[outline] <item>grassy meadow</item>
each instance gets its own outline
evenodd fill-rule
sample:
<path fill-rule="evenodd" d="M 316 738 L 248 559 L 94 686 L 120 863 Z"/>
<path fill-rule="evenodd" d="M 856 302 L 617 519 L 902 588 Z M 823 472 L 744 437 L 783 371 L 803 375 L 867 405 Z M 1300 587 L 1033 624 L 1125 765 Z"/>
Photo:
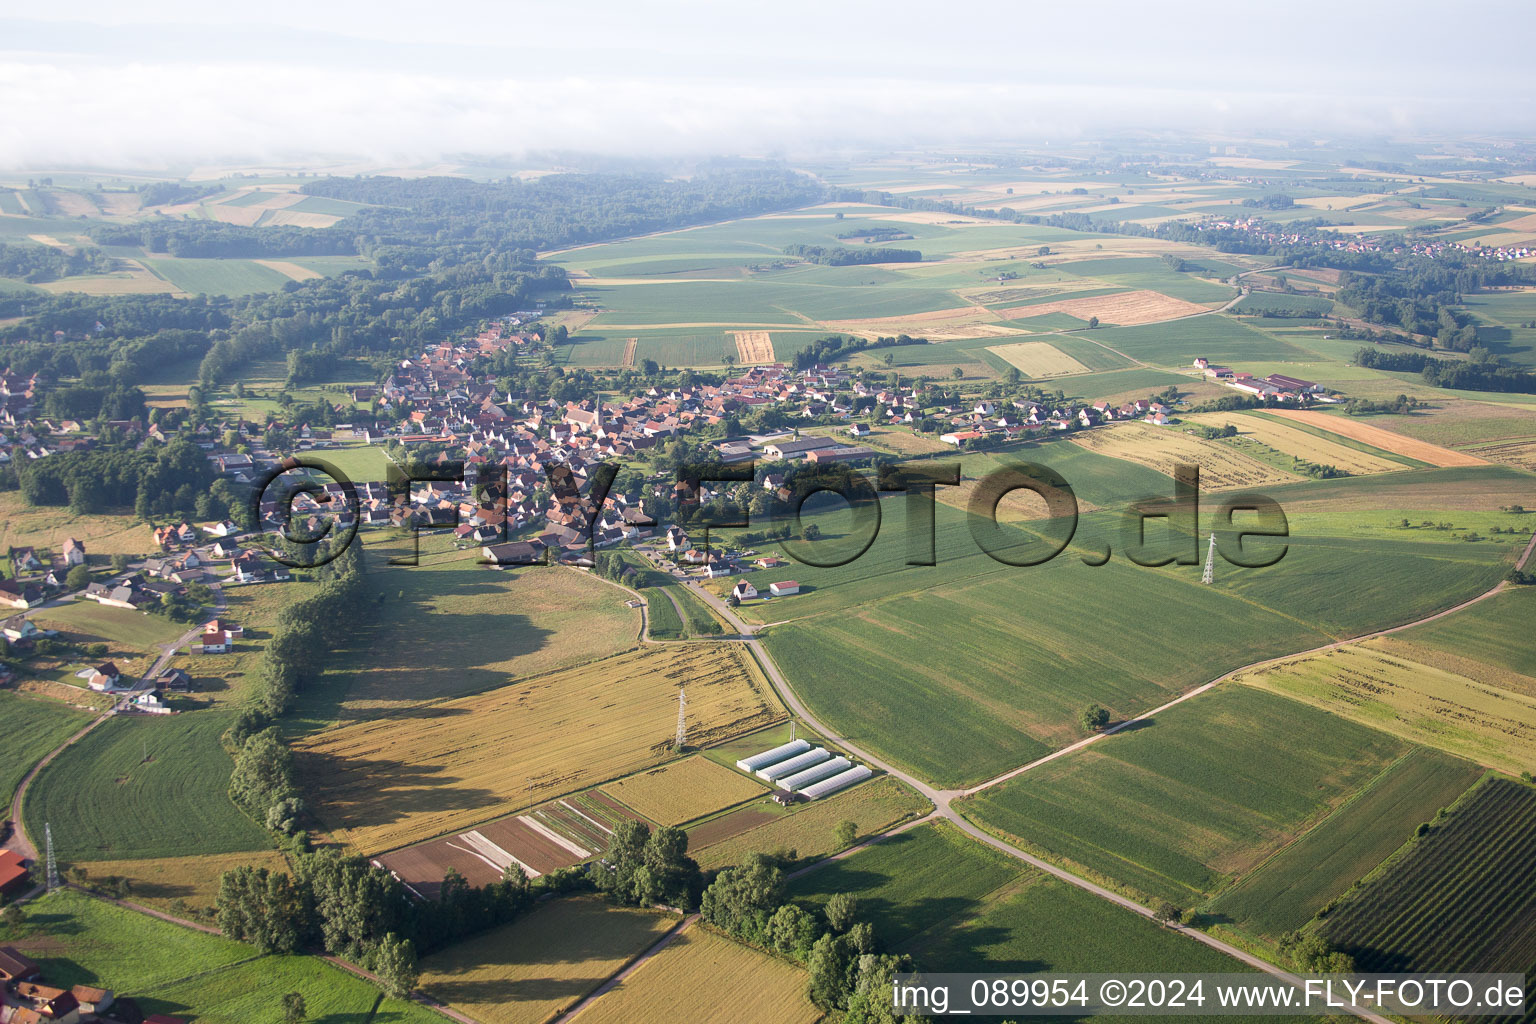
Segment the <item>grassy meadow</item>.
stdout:
<path fill-rule="evenodd" d="M 7 734 L 14 739 L 0 745 L 0 806 L 8 809 L 16 788 L 29 770 L 44 756 L 75 732 L 89 724 L 92 718 L 86 713 L 46 698 L 0 691 L 0 721 L 4 721 Z M 27 737 L 25 742 L 18 741 L 16 737 Z"/>
<path fill-rule="evenodd" d="M 68 890 L 60 890 L 27 905 L 27 924 L 13 931 L 0 924 L 0 943 L 11 945 L 41 965 L 46 983 L 66 987 L 80 984 L 106 988 L 136 1001 L 145 1014 L 168 1014 L 214 1024 L 237 1024 L 278 1019 L 277 1007 L 283 995 L 296 990 L 304 995 L 311 1020 L 342 1024 L 424 1024 L 441 1018 L 418 1005 L 388 998 L 369 983 L 318 958 L 305 956 L 261 956 L 249 946 L 172 924 Z"/>
<path fill-rule="evenodd" d="M 53 823 L 54 844 L 60 860 L 72 863 L 265 850 L 272 846 L 269 834 L 234 805 L 226 790 L 234 766 L 219 739 L 233 721 L 232 712 L 204 711 L 191 714 L 116 718 L 103 724 L 56 758 L 28 788 L 23 813 L 30 833 L 41 837 L 45 823 Z"/>

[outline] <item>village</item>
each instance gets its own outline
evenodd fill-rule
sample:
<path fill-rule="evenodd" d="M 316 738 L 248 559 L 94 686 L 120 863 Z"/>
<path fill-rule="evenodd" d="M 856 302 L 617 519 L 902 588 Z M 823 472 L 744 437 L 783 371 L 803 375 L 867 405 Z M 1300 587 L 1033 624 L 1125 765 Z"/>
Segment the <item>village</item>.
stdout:
<path fill-rule="evenodd" d="M 1136 419 L 1165 427 L 1177 417 L 1171 401 L 1048 403 L 1026 398 L 978 398 L 960 405 L 955 394 L 928 382 L 895 383 L 888 375 L 819 364 L 799 371 L 778 364 L 752 366 L 715 383 L 656 385 L 624 398 L 559 402 L 503 393 L 479 364 L 511 347 L 535 347 L 543 342 L 527 325 L 539 312 L 530 311 L 493 322 L 470 339 L 433 346 L 414 360 L 402 360 L 379 386 L 351 388 L 355 400 L 378 402 L 380 426 L 230 423 L 241 443 L 234 450 L 208 436 L 196 440 L 215 472 L 239 487 L 255 487 L 264 477 L 308 482 L 307 489 L 268 488 L 255 508 L 255 530 L 229 519 L 146 527 L 145 559 L 114 558 L 110 574 L 68 575 L 88 561 L 84 543 L 68 538 L 57 553 L 10 549 L 10 579 L 0 579 L 0 605 L 21 613 L 55 602 L 84 599 L 112 608 L 189 615 L 214 602 L 219 588 L 283 582 L 293 577 L 268 532 L 295 538 L 320 536 L 331 521 L 341 536 L 358 527 L 444 529 L 460 547 L 477 547 L 491 568 L 557 560 L 590 568 L 594 552 L 628 541 L 666 572 L 712 579 L 769 567 L 750 553 L 694 546 L 673 522 L 679 497 L 708 502 L 718 496 L 709 486 L 690 496 L 663 473 L 649 473 L 639 492 L 604 485 L 600 504 L 590 498 L 597 473 L 653 464 L 683 443 L 726 465 L 755 459 L 762 502 L 787 499 L 792 466 L 867 465 L 895 456 L 863 443 L 875 426 L 927 434 L 957 449 L 981 449 Z M 359 446 L 397 446 L 433 470 L 463 462 L 460 479 L 398 481 L 339 481 L 323 471 L 326 453 Z M 1299 405 L 1337 400 L 1316 383 L 1274 373 L 1262 379 L 1197 358 L 1190 371 L 1257 401 Z M 146 680 L 123 679 L 110 662 L 79 674 L 94 691 L 130 695 L 121 711 L 168 714 L 165 696 L 187 692 L 185 673 L 171 668 Z M 33 440 L 73 426 L 29 418 L 42 381 L 9 373 L 0 376 L 5 421 Z M 8 655 L 25 659 L 44 634 L 22 613 L 3 625 Z M 229 650 L 240 627 L 214 618 L 188 649 L 211 654 Z M 769 408 L 786 427 L 763 433 L 720 436 L 721 426 Z M 732 602 L 791 595 L 796 585 L 787 581 L 762 594 L 745 581 L 731 592 Z M 260 439 L 275 424 L 293 437 L 293 453 L 266 451 Z M 134 421 L 116 426 L 142 446 L 163 443 L 165 436 Z M 17 443 L 9 457 L 46 458 L 47 445 Z M 91 444 L 85 435 L 66 444 Z"/>
<path fill-rule="evenodd" d="M 133 999 L 116 996 L 112 991 L 87 985 L 76 985 L 66 988 L 49 984 L 37 963 L 8 946 L 0 946 L 0 1022 L 7 1024 L 89 1024 L 100 1021 L 104 1024 L 185 1024 L 182 1018 L 157 1013 L 146 1016 Z M 9 850 L 0 853 L 0 872 L 4 872 L 6 855 L 16 857 Z"/>

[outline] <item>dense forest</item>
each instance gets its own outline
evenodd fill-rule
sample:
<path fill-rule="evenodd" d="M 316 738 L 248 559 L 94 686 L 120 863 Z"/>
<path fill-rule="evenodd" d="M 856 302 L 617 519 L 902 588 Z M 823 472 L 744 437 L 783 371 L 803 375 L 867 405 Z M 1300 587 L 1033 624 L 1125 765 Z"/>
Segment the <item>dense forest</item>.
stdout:
<path fill-rule="evenodd" d="M 1474 348 L 1468 360 L 1442 360 L 1421 352 L 1385 351 L 1372 348 L 1361 348 L 1356 352 L 1355 363 L 1360 366 L 1391 371 L 1420 373 L 1425 383 L 1438 387 L 1470 390 L 1536 394 L 1536 373 L 1510 365 L 1483 349 Z"/>
<path fill-rule="evenodd" d="M 35 284 L 75 275 L 103 273 L 111 269 L 112 259 L 98 250 L 75 248 L 69 251 L 43 244 L 14 244 L 0 243 L 0 277 L 16 279 Z"/>

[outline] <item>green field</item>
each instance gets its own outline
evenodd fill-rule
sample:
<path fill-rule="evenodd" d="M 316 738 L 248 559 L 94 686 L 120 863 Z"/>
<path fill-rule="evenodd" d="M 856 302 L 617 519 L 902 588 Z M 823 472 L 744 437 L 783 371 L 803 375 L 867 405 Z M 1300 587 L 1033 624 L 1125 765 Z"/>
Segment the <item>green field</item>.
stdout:
<path fill-rule="evenodd" d="M 1536 787 L 1495 777 L 1478 788 L 1367 883 L 1322 922 L 1319 930 L 1331 941 L 1354 956 L 1361 971 L 1503 971 L 1536 974 L 1536 872 L 1531 871 L 1530 852 L 1536 840 Z"/>
<path fill-rule="evenodd" d="M 1395 636 L 1396 640 L 1414 647 L 1424 647 L 1470 661 L 1494 664 L 1523 675 L 1536 677 L 1536 644 L 1531 643 L 1530 630 L 1536 619 L 1536 588 L 1523 587 L 1509 590 L 1452 616 L 1405 631 Z"/>
<path fill-rule="evenodd" d="M 103 724 L 53 761 L 28 790 L 23 811 L 29 832 L 41 837 L 45 823 L 52 823 L 54 840 L 61 861 L 166 857 L 200 853 L 214 854 L 269 848 L 270 835 L 232 804 L 226 789 L 233 765 L 219 738 L 233 720 L 233 712 L 201 711 L 182 715 L 118 718 Z"/>
<path fill-rule="evenodd" d="M 13 946 L 39 963 L 49 984 L 65 987 L 81 984 L 105 987 L 124 995 L 135 995 L 201 972 L 224 969 L 253 957 L 256 951 L 243 944 L 177 926 L 65 888 L 46 895 L 27 905 L 28 923 L 17 931 L 0 924 L 0 943 Z"/>
<path fill-rule="evenodd" d="M 5 722 L 5 733 L 12 738 L 0 746 L 0 807 L 8 809 L 16 787 L 32 766 L 71 735 L 88 724 L 91 718 L 88 714 L 49 699 L 0 691 L 0 721 Z"/>
<path fill-rule="evenodd" d="M 1235 291 L 1230 287 L 1210 282 L 1192 274 L 1177 272 L 1167 266 L 1159 256 L 1093 259 L 1063 263 L 1052 267 L 1082 277 L 1088 277 L 1133 289 L 1150 289 L 1177 298 L 1199 303 L 1223 302 L 1232 297 Z M 1116 210 L 1115 217 L 1120 218 L 1121 214 Z"/>
<path fill-rule="evenodd" d="M 924 930 L 971 908 L 978 899 L 1017 878 L 1025 869 L 1021 862 L 974 840 L 946 822 L 938 822 L 917 827 L 888 838 L 849 857 L 817 869 L 790 882 L 789 895 L 814 910 L 822 906 L 834 893 L 847 892 L 858 897 L 860 918 L 873 924 L 878 939 L 889 946 L 897 946 Z"/>
<path fill-rule="evenodd" d="M 1304 313 L 1314 316 L 1329 314 L 1332 310 L 1335 302 L 1325 296 L 1291 294 L 1276 292 L 1252 292 L 1233 305 L 1229 311 L 1235 314 L 1258 314 L 1269 310 L 1282 311 L 1293 314 Z"/>
<path fill-rule="evenodd" d="M 965 915 L 919 935 L 905 945 L 926 971 L 942 972 L 1046 973 L 1051 972 L 1240 972 L 1248 969 L 1241 963 L 1067 883 L 1031 869 L 1018 883 L 994 895 Z"/>
<path fill-rule="evenodd" d="M 1124 716 L 1140 713 L 1183 689 L 1247 664 L 1417 617 L 1483 590 L 1499 577 L 1502 548 L 1294 536 L 1284 560 L 1269 568 L 1243 569 L 1223 565 L 1215 586 L 1201 586 L 1197 567 L 1146 569 L 1120 557 L 1091 569 L 1073 551 L 1035 568 L 1005 566 L 976 551 L 962 513 L 940 505 L 936 567 L 907 566 L 899 522 L 889 525 L 864 557 L 832 570 L 795 565 L 754 575 L 754 586 L 792 577 L 808 589 L 794 597 L 743 606 L 752 619 L 775 623 L 763 638 L 771 655 L 812 710 L 854 743 L 871 747 L 944 786 L 975 783 L 1080 737 L 1074 716 L 1093 700 Z M 1118 518 L 1085 515 L 1077 536 L 1086 549 L 1120 543 Z M 1095 638 L 1135 638 L 1126 642 L 1084 641 L 1084 623 L 1092 621 Z M 1157 608 L 1158 628 L 1148 629 L 1148 608 Z M 1220 644 L 1191 642 L 1201 636 L 1220 636 Z"/>
<path fill-rule="evenodd" d="M 1407 840 L 1414 828 L 1454 801 L 1481 776 L 1481 769 L 1471 763 L 1424 748 L 1414 748 L 1329 817 L 1216 898 L 1205 908 L 1217 920 L 1272 939 L 1306 924 L 1325 903 L 1343 894 Z"/>
<path fill-rule="evenodd" d="M 1214 362 L 1241 362 L 1259 360 L 1305 361 L 1309 354 L 1290 343 L 1226 316 L 1214 314 L 1161 323 L 1102 329 L 1094 333 L 1095 339 L 1136 359 L 1156 365 L 1182 367 L 1190 365 L 1196 357 L 1203 356 Z"/>
<path fill-rule="evenodd" d="M 251 1024 L 279 1020 L 282 996 L 297 991 L 305 997 L 306 1020 L 339 1024 L 431 1024 L 444 1018 L 419 1004 L 384 997 L 380 990 L 367 981 L 313 956 L 277 955 L 154 988 L 137 997 L 142 1008 L 149 1012 L 191 1017 L 199 1024 Z"/>
<path fill-rule="evenodd" d="M 1281 698 L 1228 686 L 1161 713 L 1145 725 L 1116 734 L 1082 752 L 1049 763 L 967 800 L 965 813 L 999 833 L 1138 892 L 1186 906 L 1245 873 L 1363 787 L 1408 749 L 1402 741 Z"/>
<path fill-rule="evenodd" d="M 154 645 L 176 641 L 186 630 L 188 626 L 173 622 L 165 617 L 127 609 L 105 606 L 94 601 L 77 600 L 72 602 L 44 609 L 37 613 L 36 618 L 76 631 L 147 651 Z"/>
<path fill-rule="evenodd" d="M 235 297 L 257 293 L 279 291 L 291 280 L 284 274 L 250 260 L 238 259 L 212 259 L 164 257 L 153 257 L 142 260 L 149 269 L 181 290 L 195 294 L 220 295 Z"/>
<path fill-rule="evenodd" d="M 1174 373 L 1152 369 L 1130 369 L 1074 377 L 1053 384 L 1072 397 L 1091 402 L 1112 396 L 1129 395 L 1133 397 L 1146 397 L 1160 392 L 1171 386 L 1185 388 L 1190 384 L 1190 378 Z"/>
<path fill-rule="evenodd" d="M 309 1020 L 343 1024 L 396 1022 L 418 1024 L 441 1019 L 417 1005 L 386 998 L 373 985 L 312 956 L 259 956 L 252 947 L 161 921 L 67 889 L 40 898 L 27 907 L 28 923 L 15 932 L 0 926 L 0 943 L 12 945 L 39 963 L 46 983 L 66 987 L 80 984 L 103 987 L 136 1000 L 145 1014 L 174 1014 L 210 1024 L 277 1024 L 281 996 L 295 990 L 305 995 Z"/>

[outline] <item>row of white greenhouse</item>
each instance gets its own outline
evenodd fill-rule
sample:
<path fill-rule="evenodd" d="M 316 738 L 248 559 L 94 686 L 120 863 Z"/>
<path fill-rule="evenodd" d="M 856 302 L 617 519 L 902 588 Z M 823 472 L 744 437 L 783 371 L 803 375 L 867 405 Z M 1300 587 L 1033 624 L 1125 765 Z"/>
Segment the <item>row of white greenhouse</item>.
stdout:
<path fill-rule="evenodd" d="M 736 762 L 737 769 L 754 774 L 784 790 L 812 799 L 828 795 L 872 776 L 872 771 L 866 766 L 852 764 L 846 757 L 835 756 L 824 747 L 814 747 L 807 740 L 797 739 Z"/>

